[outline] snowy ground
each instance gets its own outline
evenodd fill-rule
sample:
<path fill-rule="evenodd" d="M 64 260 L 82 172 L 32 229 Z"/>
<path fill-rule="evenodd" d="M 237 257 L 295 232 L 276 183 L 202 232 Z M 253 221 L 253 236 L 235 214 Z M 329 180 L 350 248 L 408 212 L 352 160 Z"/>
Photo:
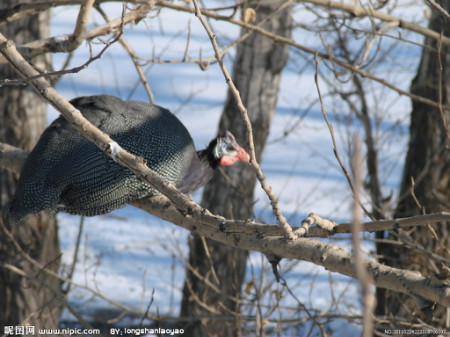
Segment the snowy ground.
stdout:
<path fill-rule="evenodd" d="M 160 220 L 132 207 L 125 207 L 108 215 L 85 219 L 78 261 L 73 279 L 75 283 L 88 287 L 92 290 L 74 287 L 69 296 L 70 303 L 93 317 L 101 309 L 115 307 L 98 296 L 94 296 L 93 291 L 129 308 L 145 311 L 153 292 L 153 303 L 150 311 L 163 316 L 174 316 L 178 313 L 184 276 L 184 258 L 188 253 L 186 244 L 188 233 L 183 229 Z M 306 106 L 317 98 L 313 68 L 299 73 L 298 60 L 289 64 L 283 77 L 278 111 L 274 119 L 262 166 L 268 180 L 280 197 L 281 206 L 291 224 L 297 225 L 311 211 L 338 221 L 347 220 L 351 203 L 350 191 L 333 154 L 330 135 L 317 104 L 311 111 L 305 112 Z M 204 147 L 215 134 L 227 87 L 216 64 L 201 72 L 196 64 L 154 65 L 146 67 L 147 77 L 154 92 L 157 104 L 170 108 L 182 120 L 190 131 L 198 148 Z M 208 40 L 194 16 L 163 10 L 159 16 L 133 28 L 127 27 L 125 36 L 139 55 L 151 57 L 154 52 L 162 59 L 178 59 L 184 54 L 187 26 L 191 29 L 189 56 L 197 57 L 201 46 L 204 58 L 212 55 Z M 356 282 L 305 262 L 294 263 L 287 261 L 282 263 L 282 268 L 292 267 L 284 276 L 300 301 L 307 307 L 322 311 L 349 315 L 360 312 L 359 294 Z M 103 59 L 95 62 L 80 73 L 66 76 L 58 83 L 57 89 L 67 98 L 85 95 L 108 93 L 127 99 L 147 100 L 133 67 L 124 51 L 117 44 L 108 50 Z M 382 173 L 383 186 L 388 191 L 396 189 L 399 181 L 406 139 L 407 115 L 410 110 L 410 101 L 387 91 L 384 102 L 379 102 L 380 109 L 390 114 L 384 116 L 382 131 L 397 125 L 391 136 L 379 144 L 383 150 Z M 63 262 L 67 266 L 71 265 L 81 218 L 61 213 L 59 220 Z M 358 125 L 348 125 L 339 120 L 341 113 L 331 100 L 327 109 L 336 131 L 342 156 L 346 150 L 344 135 L 359 129 Z M 51 34 L 67 33 L 72 30 L 76 9 L 56 9 Z M 272 278 L 265 260 L 257 253 L 251 253 L 247 280 L 265 270 L 265 282 Z M 266 197 L 259 187 L 256 192 L 256 213 L 260 220 L 270 223 L 274 222 Z M 342 319 L 337 319 L 328 325 L 335 336 L 348 336 L 359 335 L 359 330 Z M 214 23 L 215 31 L 223 45 L 238 34 L 238 30 L 223 23 Z M 89 57 L 88 47 L 83 47 L 73 56 L 72 65 L 83 64 Z M 119 17 L 121 5 L 111 5 L 107 8 L 111 18 Z M 64 61 L 64 56 L 57 55 L 53 58 L 56 70 Z M 405 88 L 409 85 L 414 68 L 408 74 L 402 74 Z M 283 305 L 297 307 L 296 300 L 288 295 Z M 410 56 L 409 64 L 413 67 L 418 54 Z M 350 249 L 349 241 L 345 240 L 336 242 Z M 305 41 L 313 39 L 312 34 L 304 37 Z M 53 111 L 49 115 L 52 120 L 57 114 Z M 69 320 L 71 315 L 66 312 L 63 317 Z M 227 57 L 227 64 L 231 66 L 231 57 Z M 371 249 L 369 242 L 365 247 L 367 251 Z M 94 22 L 101 23 L 101 19 L 97 17 Z M 159 33 L 162 26 L 165 33 Z M 287 311 L 286 315 L 295 316 Z"/>

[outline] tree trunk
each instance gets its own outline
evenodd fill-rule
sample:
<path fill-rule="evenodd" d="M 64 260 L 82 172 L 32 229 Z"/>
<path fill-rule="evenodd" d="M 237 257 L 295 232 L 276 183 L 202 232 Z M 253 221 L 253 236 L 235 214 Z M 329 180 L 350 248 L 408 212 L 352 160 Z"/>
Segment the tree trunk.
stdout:
<path fill-rule="evenodd" d="M 240 336 L 239 301 L 241 287 L 245 274 L 248 252 L 223 245 L 202 237 L 195 236 L 189 240 L 190 252 L 189 261 L 183 294 L 181 317 L 196 317 L 195 322 L 184 322 L 185 336 Z M 239 45 L 233 67 L 233 80 L 240 93 L 252 123 L 257 157 L 260 161 L 273 116 L 275 112 L 282 69 L 288 59 L 288 47 L 261 35 L 253 34 Z M 256 181 L 254 171 L 250 166 L 242 163 L 229 169 L 218 170 L 212 180 L 205 188 L 202 201 L 202 206 L 217 214 L 230 218 L 245 219 L 252 215 L 254 189 Z M 290 8 L 274 15 L 271 13 L 284 1 L 272 1 L 259 4 L 256 10 L 256 23 L 271 16 L 264 28 L 269 31 L 285 36 L 290 36 Z M 229 92 L 220 122 L 219 133 L 229 130 L 233 133 L 240 144 L 245 144 L 245 130 L 233 95 Z M 243 30 L 240 35 L 248 32 Z"/>
<path fill-rule="evenodd" d="M 34 326 L 36 335 L 39 328 L 52 328 L 57 327 L 62 303 L 57 299 L 60 294 L 60 281 L 48 275 L 24 260 L 5 235 L 4 231 L 0 229 L 0 327 L 21 326 Z M 34 146 L 46 125 L 46 104 L 31 86 L 5 86 L 0 89 L 0 141 L 29 150 Z M 18 225 L 12 226 L 5 224 L 14 235 L 24 251 L 43 265 L 48 269 L 57 272 L 59 267 L 59 244 L 57 235 L 56 220 L 42 214 L 34 218 L 30 218 Z M 0 25 L 1 32 L 18 45 L 49 36 L 49 26 L 50 12 L 43 13 Z M 5 170 L 0 170 L 0 205 L 4 206 L 14 193 L 18 176 Z M 15 72 L 8 64 L 0 65 L 0 77 L 4 79 L 18 78 Z M 41 69 L 48 69 L 50 57 L 46 56 L 33 58 L 32 63 Z M 16 0 L 3 0 L 0 4 L 0 9 L 7 8 L 21 2 Z M 17 273 L 7 268 L 8 264 L 14 266 L 26 273 L 29 277 L 22 277 Z"/>
<path fill-rule="evenodd" d="M 409 149 L 407 154 L 400 193 L 401 197 L 394 216 L 399 217 L 413 216 L 423 212 L 430 213 L 450 210 L 450 137 L 449 133 L 450 121 L 449 103 L 450 99 L 450 48 L 442 46 L 427 37 L 416 76 L 412 81 L 411 92 L 443 104 L 442 111 L 419 102 L 414 101 L 411 117 Z M 421 253 L 416 249 L 412 249 L 405 246 L 382 245 L 377 253 L 384 256 L 384 262 L 391 266 L 419 271 L 425 276 L 437 275 L 439 263 L 431 254 L 439 255 L 448 261 L 450 242 L 450 226 L 448 222 L 428 227 L 415 227 L 409 230 L 398 231 L 397 233 L 407 238 L 419 246 L 424 248 L 428 254 Z M 392 314 L 397 317 L 403 317 L 410 323 L 419 323 L 418 317 L 434 327 L 445 327 L 446 309 L 442 307 L 436 307 L 432 316 L 431 310 L 432 304 L 423 302 L 419 299 L 402 295 L 388 291 L 377 291 L 378 303 L 377 314 Z M 429 24 L 429 28 L 442 33 L 446 36 L 450 36 L 448 22 L 434 9 Z M 450 0 L 442 0 L 441 5 L 445 10 L 450 11 Z M 411 194 L 412 186 L 417 202 Z M 390 239 L 396 239 L 391 234 Z"/>

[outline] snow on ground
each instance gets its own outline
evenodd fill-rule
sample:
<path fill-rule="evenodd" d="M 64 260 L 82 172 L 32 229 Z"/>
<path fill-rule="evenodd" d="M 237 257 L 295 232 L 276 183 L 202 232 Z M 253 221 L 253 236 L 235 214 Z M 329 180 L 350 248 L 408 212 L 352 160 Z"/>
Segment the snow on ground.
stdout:
<path fill-rule="evenodd" d="M 108 215 L 85 219 L 78 258 L 73 281 L 83 287 L 73 287 L 68 300 L 73 306 L 93 315 L 100 309 L 114 306 L 92 293 L 94 292 L 133 310 L 144 310 L 153 297 L 151 312 L 157 312 L 162 316 L 174 316 L 178 314 L 184 277 L 184 258 L 188 255 L 187 241 L 188 233 L 183 229 L 129 206 Z M 313 212 L 338 221 L 345 220 L 351 205 L 351 193 L 333 154 L 331 138 L 318 106 L 305 110 L 317 97 L 313 70 L 298 72 L 298 63 L 289 64 L 283 76 L 278 111 L 274 118 L 262 165 L 269 182 L 279 196 L 281 207 L 291 224 L 298 225 L 308 213 Z M 218 66 L 213 64 L 207 71 L 199 71 L 197 64 L 155 64 L 144 67 L 157 104 L 164 106 L 176 113 L 190 131 L 198 148 L 204 147 L 215 134 L 227 88 Z M 184 53 L 188 26 L 191 32 L 188 56 L 196 59 L 201 48 L 203 57 L 213 56 L 211 48 L 203 30 L 194 16 L 178 12 L 163 10 L 158 17 L 144 20 L 143 24 L 126 29 L 125 36 L 139 55 L 150 57 L 155 53 L 161 60 L 180 59 Z M 291 269 L 283 274 L 296 296 L 306 307 L 325 312 L 346 313 L 361 313 L 357 283 L 349 278 L 329 272 L 320 267 L 304 262 L 282 261 L 282 270 Z M 102 60 L 98 60 L 79 73 L 65 76 L 57 85 L 57 89 L 67 98 L 85 95 L 108 93 L 127 99 L 148 100 L 126 53 L 117 43 L 107 51 Z M 387 91 L 384 102 L 379 102 L 380 112 L 389 111 L 390 115 L 384 115 L 380 133 L 391 128 L 394 139 L 387 137 L 380 145 L 384 150 L 382 180 L 386 189 L 395 191 L 400 180 L 408 113 L 410 109 L 409 100 Z M 65 270 L 72 264 L 80 218 L 61 213 L 58 217 Z M 326 101 L 327 111 L 337 133 L 339 151 L 344 157 L 347 149 L 342 137 L 348 130 L 359 130 L 359 126 L 345 124 L 340 118 L 341 113 L 331 101 Z M 52 35 L 71 32 L 77 7 L 70 9 L 56 9 L 52 26 Z M 247 281 L 254 275 L 265 275 L 265 280 L 273 278 L 266 262 L 259 253 L 252 253 L 249 258 Z M 255 211 L 259 220 L 269 223 L 275 223 L 267 198 L 261 189 L 257 187 Z M 238 29 L 222 22 L 213 23 L 222 46 L 239 33 Z M 359 335 L 359 330 L 342 319 L 332 321 L 329 326 L 337 335 Z M 89 47 L 83 46 L 74 54 L 71 65 L 83 64 L 89 57 Z M 108 5 L 106 8 L 111 18 L 117 17 L 122 9 L 120 5 Z M 65 55 L 54 55 L 54 64 L 56 70 L 65 62 Z M 295 298 L 286 295 L 285 306 L 299 306 Z M 403 74 L 406 89 L 413 73 Z M 332 240 L 350 250 L 349 241 Z M 56 111 L 49 111 L 49 121 L 57 116 Z M 314 34 L 309 34 L 303 38 L 309 41 L 314 40 Z M 231 68 L 232 55 L 226 58 L 227 65 Z M 287 310 L 286 315 L 294 316 L 299 314 Z M 70 313 L 64 312 L 64 319 L 70 320 Z M 101 24 L 102 20 L 96 15 L 95 22 Z M 365 244 L 366 252 L 371 249 L 370 244 Z M 93 46 L 97 51 L 102 46 Z M 199 200 L 200 192 L 194 196 Z"/>

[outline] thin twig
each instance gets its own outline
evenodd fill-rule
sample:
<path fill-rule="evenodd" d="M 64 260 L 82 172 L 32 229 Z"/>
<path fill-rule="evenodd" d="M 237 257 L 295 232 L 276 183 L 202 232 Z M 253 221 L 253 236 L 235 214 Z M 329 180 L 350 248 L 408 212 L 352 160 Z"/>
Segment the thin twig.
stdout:
<path fill-rule="evenodd" d="M 450 14 L 441 6 L 436 2 L 433 0 L 427 0 L 427 3 L 437 10 L 438 10 L 441 15 L 448 21 L 450 21 Z"/>
<path fill-rule="evenodd" d="M 22 55 L 28 58 L 47 53 L 70 52 L 79 46 L 74 43 L 69 43 L 69 39 L 80 40 L 71 35 L 67 36 L 58 36 L 47 39 L 32 42 L 21 46 L 17 48 Z M 145 17 L 149 9 L 154 6 L 154 1 L 149 0 L 124 16 L 116 19 L 102 26 L 94 28 L 85 32 L 83 35 L 83 40 L 90 40 L 113 32 L 131 22 L 135 22 Z M 2 55 L 0 58 L 0 63 L 5 63 L 9 61 Z M 80 27 L 76 27 L 74 31 L 79 31 Z"/>
<path fill-rule="evenodd" d="M 309 54 L 316 55 L 320 58 L 334 63 L 354 73 L 379 83 L 387 87 L 401 95 L 406 96 L 415 101 L 423 103 L 435 108 L 439 108 L 439 103 L 427 98 L 413 94 L 392 84 L 384 78 L 378 77 L 355 66 L 339 59 L 331 52 L 327 53 L 320 52 L 315 49 L 307 47 L 289 38 L 281 36 L 266 30 L 261 27 L 227 16 L 218 14 L 202 9 L 199 11 L 206 16 L 232 23 L 270 38 L 279 43 L 284 43 Z M 371 10 L 367 10 L 358 6 L 348 5 L 327 0 L 306 0 L 309 2 L 320 5 L 329 6 L 347 11 L 353 15 L 360 17 L 370 16 L 372 14 L 376 17 L 385 21 L 394 21 L 399 22 L 400 26 L 404 28 L 409 27 L 414 31 L 437 40 L 439 39 L 439 34 L 431 30 L 413 24 L 404 20 L 399 19 L 386 14 Z M 195 9 L 171 3 L 162 2 L 157 5 L 183 11 L 195 13 Z M 442 41 L 442 45 L 450 45 L 450 39 L 443 36 Z M 449 110 L 448 104 L 443 109 Z M 375 16 L 376 12 L 380 16 Z"/>
<path fill-rule="evenodd" d="M 268 196 L 273 212 L 277 219 L 279 224 L 284 232 L 284 236 L 289 240 L 294 240 L 296 237 L 286 219 L 283 215 L 279 205 L 279 201 L 271 186 L 268 183 L 256 159 L 255 148 L 253 137 L 253 133 L 251 124 L 246 107 L 244 105 L 239 92 L 232 80 L 229 72 L 225 64 L 219 47 L 217 43 L 216 38 L 202 14 L 199 6 L 197 0 L 193 0 L 196 15 L 205 29 L 209 37 L 217 59 L 226 81 L 237 103 L 247 134 L 250 152 L 250 163 L 254 166 L 258 180 L 260 181 L 261 186 Z"/>
<path fill-rule="evenodd" d="M 220 285 L 221 283 L 216 273 L 214 263 L 212 258 L 210 252 L 207 242 L 204 236 L 200 236 L 200 239 L 202 243 L 203 247 L 203 249 L 210 265 L 210 270 L 212 277 L 216 283 L 216 285 Z"/>
<path fill-rule="evenodd" d="M 338 149 L 333 127 L 331 123 L 328 118 L 324 104 L 322 98 L 318 77 L 319 70 L 318 69 L 319 62 L 318 61 L 317 52 L 314 58 L 316 66 L 315 76 L 314 77 L 322 114 L 328 127 L 331 138 L 333 145 L 333 152 L 339 165 L 341 168 L 352 192 L 353 198 L 355 195 L 355 188 L 350 175 L 344 164 L 340 156 Z M 366 215 L 371 216 L 371 214 L 360 201 L 359 203 L 360 207 L 363 209 Z"/>
<path fill-rule="evenodd" d="M 71 73 L 77 73 L 87 68 L 93 62 L 101 58 L 106 50 L 112 45 L 116 42 L 122 33 L 121 31 L 120 35 L 111 41 L 106 41 L 102 40 L 105 45 L 102 49 L 98 54 L 93 56 L 91 55 L 88 60 L 84 63 L 78 66 L 69 69 L 65 69 L 57 71 L 51 72 L 45 72 L 34 75 L 23 79 L 11 80 L 10 79 L 0 80 L 0 87 L 7 85 L 26 85 L 31 82 L 37 79 L 42 78 L 47 78 L 55 76 L 60 77 L 63 75 Z"/>
<path fill-rule="evenodd" d="M 79 247 L 80 247 L 82 236 L 85 219 L 85 216 L 81 216 L 80 221 L 78 228 L 78 232 L 76 241 L 75 245 L 75 249 L 70 270 L 67 276 L 68 279 L 72 280 L 78 260 Z M 70 290 L 70 288 L 72 284 L 70 283 L 66 283 L 66 288 L 62 289 L 63 294 L 68 294 Z"/>
<path fill-rule="evenodd" d="M 45 39 L 34 41 L 27 44 L 24 47 L 27 52 L 27 56 L 30 58 L 48 52 L 69 52 L 74 50 L 86 39 L 86 29 L 88 24 L 91 11 L 95 0 L 84 0 L 81 4 L 75 27 L 73 33 L 67 36 Z"/>
<path fill-rule="evenodd" d="M 344 3 L 339 1 L 323 0 L 304 0 L 301 2 L 309 3 L 323 7 L 334 9 L 346 12 L 352 16 L 361 18 L 366 17 L 371 17 L 383 21 L 396 23 L 399 28 L 405 29 L 433 39 L 438 40 L 440 34 L 433 30 L 416 24 L 410 21 L 405 20 L 370 8 L 366 8 L 348 3 Z M 220 20 L 225 20 L 251 30 L 254 26 L 251 24 L 227 15 L 222 15 L 203 9 L 200 11 L 206 16 Z M 170 8 L 182 11 L 191 12 L 196 12 L 189 7 L 170 2 L 160 1 L 156 4 L 162 7 Z M 446 37 L 443 41 L 443 45 L 450 46 L 450 38 Z"/>
<path fill-rule="evenodd" d="M 121 35 L 118 41 L 127 52 L 129 55 L 138 75 L 143 86 L 147 94 L 149 102 L 153 104 L 155 103 L 154 96 L 141 65 L 138 61 L 139 59 L 129 43 L 127 41 L 122 35 L 123 28 L 115 35 Z M 95 7 L 103 17 L 107 23 L 111 22 L 110 18 L 107 15 L 101 8 L 100 6 Z M 123 6 L 123 14 L 126 8 L 125 3 Z M 122 18 L 124 17 L 122 13 Z"/>
<path fill-rule="evenodd" d="M 118 41 L 119 41 L 123 33 L 124 22 L 125 14 L 125 6 L 122 12 L 122 23 L 119 29 L 119 31 L 115 38 L 110 41 L 106 41 L 102 40 L 104 46 L 98 54 L 94 56 L 91 55 L 89 59 L 83 64 L 69 69 L 65 69 L 53 72 L 47 72 L 39 73 L 33 76 L 29 76 L 23 79 L 13 80 L 5 79 L 7 80 L 0 80 L 0 88 L 4 85 L 25 85 L 34 81 L 41 78 L 46 78 L 52 76 L 56 76 L 60 77 L 65 74 L 72 73 L 77 73 L 85 69 L 93 62 L 101 58 L 108 48 Z"/>
<path fill-rule="evenodd" d="M 58 301 L 60 301 L 65 308 L 75 317 L 82 326 L 88 329 L 93 329 L 93 327 L 79 314 L 76 311 L 69 303 L 65 297 L 61 296 L 58 290 L 55 289 L 42 279 L 23 270 L 18 267 L 8 263 L 2 261 L 0 264 L 0 268 L 4 268 L 20 276 L 38 283 L 50 290 Z M 48 269 L 43 269 L 44 271 L 48 271 Z"/>

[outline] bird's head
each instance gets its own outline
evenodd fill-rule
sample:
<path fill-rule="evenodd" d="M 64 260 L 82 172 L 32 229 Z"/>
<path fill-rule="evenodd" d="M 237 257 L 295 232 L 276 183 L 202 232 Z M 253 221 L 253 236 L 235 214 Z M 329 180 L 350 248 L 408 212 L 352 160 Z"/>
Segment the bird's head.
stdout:
<path fill-rule="evenodd" d="M 246 161 L 248 162 L 250 158 L 247 152 L 236 142 L 235 138 L 231 132 L 227 131 L 226 130 L 225 134 L 216 138 L 216 143 L 213 148 L 213 155 L 220 165 L 227 166 L 233 165 L 237 161 Z"/>

